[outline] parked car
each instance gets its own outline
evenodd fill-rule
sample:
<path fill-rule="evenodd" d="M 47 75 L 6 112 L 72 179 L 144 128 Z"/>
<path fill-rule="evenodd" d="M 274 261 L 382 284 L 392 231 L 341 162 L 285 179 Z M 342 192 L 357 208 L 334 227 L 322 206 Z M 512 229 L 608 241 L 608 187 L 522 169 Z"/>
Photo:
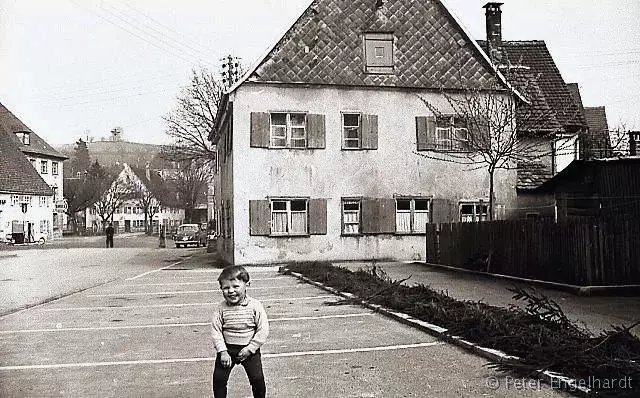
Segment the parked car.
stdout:
<path fill-rule="evenodd" d="M 206 231 L 201 228 L 199 224 L 183 224 L 178 227 L 176 232 L 172 238 L 174 241 L 176 248 L 185 247 L 190 244 L 198 246 L 206 246 L 207 238 Z"/>

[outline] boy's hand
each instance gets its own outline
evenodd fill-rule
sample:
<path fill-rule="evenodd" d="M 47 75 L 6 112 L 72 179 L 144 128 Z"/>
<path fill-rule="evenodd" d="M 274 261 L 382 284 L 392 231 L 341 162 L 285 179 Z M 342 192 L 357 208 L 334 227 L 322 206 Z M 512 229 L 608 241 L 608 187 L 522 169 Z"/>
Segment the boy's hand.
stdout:
<path fill-rule="evenodd" d="M 237 360 L 238 362 L 242 362 L 248 358 L 252 353 L 250 351 L 247 347 L 245 347 L 241 349 L 237 355 Z"/>
<path fill-rule="evenodd" d="M 228 353 L 227 351 L 222 351 L 220 354 L 220 361 L 222 366 L 226 368 L 230 367 L 232 365 L 232 361 L 231 357 Z"/>

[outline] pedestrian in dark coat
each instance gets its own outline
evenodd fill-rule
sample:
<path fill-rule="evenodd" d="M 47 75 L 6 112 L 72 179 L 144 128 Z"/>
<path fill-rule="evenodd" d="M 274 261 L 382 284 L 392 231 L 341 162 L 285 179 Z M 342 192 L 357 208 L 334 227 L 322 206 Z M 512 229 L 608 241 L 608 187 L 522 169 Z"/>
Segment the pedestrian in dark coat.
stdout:
<path fill-rule="evenodd" d="M 109 248 L 113 248 L 113 244 L 114 230 L 112 223 L 111 224 L 110 222 L 105 231 L 106 233 L 106 247 Z"/>

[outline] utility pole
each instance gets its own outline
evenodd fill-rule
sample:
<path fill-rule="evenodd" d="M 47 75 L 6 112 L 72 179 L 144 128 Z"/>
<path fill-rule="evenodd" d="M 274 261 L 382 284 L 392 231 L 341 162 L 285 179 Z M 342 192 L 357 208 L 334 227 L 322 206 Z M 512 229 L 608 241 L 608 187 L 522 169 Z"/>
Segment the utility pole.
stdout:
<path fill-rule="evenodd" d="M 221 59 L 222 65 L 222 79 L 223 85 L 227 88 L 231 87 L 235 82 L 239 80 L 241 72 L 240 59 L 239 57 L 235 57 L 229 54 L 225 57 Z"/>

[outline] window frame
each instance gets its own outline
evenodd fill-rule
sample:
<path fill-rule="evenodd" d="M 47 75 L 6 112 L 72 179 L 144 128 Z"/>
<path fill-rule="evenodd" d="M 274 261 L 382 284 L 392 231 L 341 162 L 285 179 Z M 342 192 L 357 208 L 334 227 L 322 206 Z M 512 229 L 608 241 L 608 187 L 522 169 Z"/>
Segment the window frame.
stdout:
<path fill-rule="evenodd" d="M 489 210 L 488 208 L 489 204 L 489 200 L 463 200 L 459 202 L 459 209 L 458 211 L 459 221 L 468 223 L 477 222 L 482 222 L 489 221 Z M 466 221 L 463 217 L 463 211 L 462 213 L 463 206 L 472 206 L 473 213 L 467 214 L 467 218 L 470 214 L 471 219 Z M 483 212 L 482 207 L 485 207 L 484 211 Z M 477 210 L 480 208 L 480 211 Z"/>
<path fill-rule="evenodd" d="M 270 231 L 270 236 L 277 237 L 292 237 L 299 236 L 303 237 L 310 236 L 309 207 L 310 198 L 306 197 L 275 197 L 269 199 L 270 220 L 271 224 Z M 285 202 L 285 210 L 276 210 L 275 214 L 286 214 L 286 232 L 276 231 L 274 220 L 274 202 Z M 301 214 L 305 214 L 304 221 L 305 219 L 305 232 L 291 232 L 293 214 Z M 296 210 L 292 210 L 292 202 L 304 202 L 305 207 L 305 211 Z"/>
<path fill-rule="evenodd" d="M 432 208 L 433 204 L 433 198 L 428 196 L 395 196 L 395 202 L 396 234 L 405 235 L 422 235 L 426 234 L 426 224 L 432 222 L 433 216 Z M 403 214 L 409 214 L 409 230 L 402 230 L 399 228 L 398 217 L 398 213 Z M 421 227 L 420 229 L 416 228 L 416 214 L 426 214 L 426 218 L 425 227 Z M 400 212 L 398 206 L 399 201 L 409 201 L 409 210 L 402 209 Z M 426 201 L 426 210 L 421 209 L 419 210 L 416 209 L 416 201 Z"/>
<path fill-rule="evenodd" d="M 307 120 L 308 112 L 282 111 L 269 111 L 269 149 L 307 149 L 309 143 L 309 139 L 307 125 Z M 274 124 L 273 117 L 275 115 L 285 115 L 285 119 L 284 124 Z M 284 128 L 284 136 L 278 136 L 274 138 L 274 128 Z M 292 115 L 302 115 L 303 119 L 302 123 L 294 124 Z M 298 131 L 302 128 L 303 134 L 303 138 L 293 138 L 294 128 Z M 284 140 L 284 146 L 278 145 L 274 145 L 274 139 L 280 140 Z M 293 141 L 303 141 L 303 146 L 293 145 Z"/>
<path fill-rule="evenodd" d="M 342 137 L 342 150 L 358 150 L 362 149 L 362 132 L 363 116 L 361 112 L 352 112 L 346 111 L 341 113 Z M 356 125 L 345 125 L 345 116 L 357 116 L 358 121 Z M 346 128 L 352 129 L 356 128 L 356 137 L 354 138 L 351 137 L 347 138 L 346 135 Z M 358 146 L 347 146 L 346 143 L 348 141 L 355 141 Z"/>
<path fill-rule="evenodd" d="M 21 144 L 26 145 L 30 145 L 30 132 L 20 131 L 15 133 L 18 137 Z"/>
<path fill-rule="evenodd" d="M 363 235 L 362 230 L 362 197 L 345 197 L 341 199 L 341 236 L 358 236 Z M 355 211 L 357 215 L 357 222 L 349 222 L 345 221 L 345 211 L 346 213 L 345 204 L 358 204 L 358 210 L 349 210 L 350 214 Z M 356 225 L 358 231 L 354 232 L 346 232 L 346 225 Z"/>
<path fill-rule="evenodd" d="M 40 173 L 43 174 L 48 174 L 48 161 L 46 160 L 41 160 L 40 163 Z"/>
<path fill-rule="evenodd" d="M 51 166 L 51 174 L 54 175 L 58 175 L 59 173 L 58 166 L 58 162 L 52 161 Z"/>
<path fill-rule="evenodd" d="M 435 139 L 434 145 L 436 151 L 447 152 L 470 152 L 470 136 L 468 124 L 462 116 L 450 114 L 436 116 Z M 458 139 L 460 135 L 465 135 L 466 139 Z M 462 145 L 462 142 L 466 142 L 466 145 Z M 445 138 L 440 138 L 442 134 Z"/>

